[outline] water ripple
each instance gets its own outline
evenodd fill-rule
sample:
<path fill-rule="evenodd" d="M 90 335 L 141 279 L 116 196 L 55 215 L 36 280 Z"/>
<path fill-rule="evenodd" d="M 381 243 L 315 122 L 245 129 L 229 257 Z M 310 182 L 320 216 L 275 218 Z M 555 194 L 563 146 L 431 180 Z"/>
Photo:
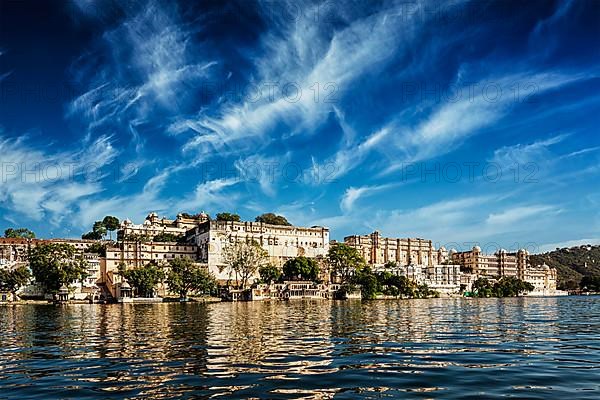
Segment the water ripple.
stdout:
<path fill-rule="evenodd" d="M 600 398 L 600 346 L 597 341 L 600 324 L 600 297 L 569 297 L 563 298 L 474 299 L 440 299 L 401 301 L 347 302 L 308 301 L 274 303 L 164 304 L 130 305 L 76 305 L 65 307 L 38 305 L 0 306 L 0 398 L 157 398 L 212 398 L 223 399 L 256 398 L 305 399 L 356 398 L 498 398 L 509 397 L 533 399 Z"/>

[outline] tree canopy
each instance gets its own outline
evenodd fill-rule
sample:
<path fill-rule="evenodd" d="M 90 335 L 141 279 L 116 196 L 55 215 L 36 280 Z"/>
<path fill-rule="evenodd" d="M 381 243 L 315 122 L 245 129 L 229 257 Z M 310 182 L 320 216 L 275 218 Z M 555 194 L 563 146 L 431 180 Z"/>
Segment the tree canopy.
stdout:
<path fill-rule="evenodd" d="M 107 245 L 102 243 L 93 243 L 87 248 L 86 252 L 90 253 L 94 253 L 97 254 L 102 257 L 106 257 L 106 253 Z"/>
<path fill-rule="evenodd" d="M 138 297 L 153 297 L 155 288 L 165 279 L 164 271 L 154 263 L 151 262 L 142 267 L 127 269 L 125 265 L 121 263 L 118 268 L 119 273 L 135 290 Z"/>
<path fill-rule="evenodd" d="M 238 222 L 241 220 L 239 215 L 233 213 L 224 212 L 216 214 L 216 220 L 219 221 L 231 221 Z"/>
<path fill-rule="evenodd" d="M 5 238 L 19 238 L 32 239 L 36 237 L 34 232 L 26 228 L 19 228 L 17 229 L 9 228 L 5 230 L 4 235 Z"/>
<path fill-rule="evenodd" d="M 255 222 L 260 222 L 268 224 L 277 225 L 291 226 L 292 225 L 284 216 L 273 214 L 275 213 L 265 213 L 261 215 L 260 215 L 255 218 Z"/>
<path fill-rule="evenodd" d="M 194 214 L 192 214 L 185 212 L 181 212 L 183 213 L 180 213 L 183 218 L 190 219 L 198 219 L 202 217 L 204 214 L 210 221 L 210 215 L 209 215 L 206 213 L 202 212 Z"/>
<path fill-rule="evenodd" d="M 239 241 L 229 244 L 224 248 L 222 257 L 226 267 L 229 271 L 230 278 L 235 274 L 235 280 L 239 283 L 241 288 L 246 288 L 248 282 L 251 276 L 256 274 L 260 267 L 268 264 L 268 253 L 255 241 Z"/>
<path fill-rule="evenodd" d="M 600 292 L 600 276 L 585 276 L 581 279 L 580 284 L 580 288 L 587 291 L 598 292 Z"/>
<path fill-rule="evenodd" d="M 56 293 L 62 285 L 69 285 L 78 280 L 83 280 L 86 276 L 86 272 L 87 262 L 80 256 L 76 255 L 76 250 L 74 246 L 63 243 L 45 243 L 37 246 L 30 250 L 29 257 L 30 268 L 37 283 L 41 284 L 49 293 Z"/>
<path fill-rule="evenodd" d="M 120 223 L 119 219 L 113 216 L 105 216 L 103 220 L 102 221 L 102 225 L 109 233 L 110 231 L 110 237 L 112 241 L 112 232 L 118 229 L 120 224 Z"/>
<path fill-rule="evenodd" d="M 557 270 L 557 288 L 565 290 L 574 290 L 578 288 L 581 280 L 584 276 L 600 276 L 600 245 L 593 245 L 589 244 L 566 248 L 558 248 L 547 253 L 530 255 L 530 261 L 531 265 L 540 265 L 545 264 Z"/>
<path fill-rule="evenodd" d="M 364 259 L 355 248 L 343 243 L 336 243 L 331 245 L 327 256 L 328 263 L 332 272 L 340 277 L 343 283 L 349 282 L 352 276 L 366 266 L 366 263 Z"/>
<path fill-rule="evenodd" d="M 523 281 L 513 276 L 507 276 L 503 277 L 493 284 L 487 278 L 479 278 L 473 283 L 472 288 L 473 293 L 478 297 L 513 297 L 534 290 L 534 286 L 528 282 Z"/>
<path fill-rule="evenodd" d="M 268 284 L 279 281 L 282 275 L 281 270 L 277 266 L 270 264 L 260 266 L 259 270 L 259 274 L 261 281 Z"/>
<path fill-rule="evenodd" d="M 95 221 L 92 228 L 92 231 L 86 233 L 82 235 L 82 239 L 93 240 L 102 240 L 109 231 L 110 233 L 110 238 L 112 241 L 112 232 L 118 229 L 120 225 L 120 222 L 118 218 L 113 216 L 105 216 L 102 221 Z"/>
<path fill-rule="evenodd" d="M 2 291 L 14 293 L 20 288 L 28 283 L 31 276 L 29 269 L 25 266 L 20 266 L 12 270 L 6 269 L 0 269 L 0 291 Z"/>
<path fill-rule="evenodd" d="M 106 234 L 107 230 L 102 221 L 96 221 L 93 225 L 92 231 L 89 232 L 82 235 L 82 239 L 91 240 L 102 240 Z"/>
<path fill-rule="evenodd" d="M 283 274 L 285 279 L 292 280 L 299 280 L 297 279 L 315 281 L 318 279 L 319 272 L 319 268 L 317 263 L 314 259 L 305 257 L 304 256 L 300 256 L 286 261 L 283 267 Z"/>
<path fill-rule="evenodd" d="M 179 294 L 180 298 L 186 299 L 189 293 L 198 294 L 209 294 L 215 290 L 216 286 L 216 279 L 206 269 L 195 263 L 189 258 L 176 258 L 169 261 L 169 266 L 170 270 L 166 280 L 170 290 Z"/>
<path fill-rule="evenodd" d="M 81 235 L 82 239 L 87 240 L 100 240 L 104 237 L 103 236 L 100 232 L 91 231 Z"/>
<path fill-rule="evenodd" d="M 365 299 L 373 299 L 379 294 L 407 298 L 419 298 L 436 297 L 440 294 L 432 290 L 425 284 L 420 285 L 413 281 L 402 275 L 396 275 L 386 271 L 374 273 L 368 265 L 360 270 L 351 277 L 351 284 L 360 285 L 362 298 Z"/>

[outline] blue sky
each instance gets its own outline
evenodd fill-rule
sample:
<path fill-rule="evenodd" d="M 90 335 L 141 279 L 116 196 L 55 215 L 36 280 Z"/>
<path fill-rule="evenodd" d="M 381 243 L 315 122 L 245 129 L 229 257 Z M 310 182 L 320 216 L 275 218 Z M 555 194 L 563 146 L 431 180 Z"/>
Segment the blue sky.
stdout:
<path fill-rule="evenodd" d="M 3 2 L 0 12 L 0 228 L 28 226 L 40 236 L 77 237 L 105 214 L 141 221 L 149 211 L 173 217 L 178 212 L 237 212 L 247 221 L 264 212 L 282 213 L 295 225 L 326 225 L 334 239 L 379 230 L 387 236 L 428 238 L 445 247 L 468 248 L 475 242 L 493 247 L 541 249 L 600 240 L 600 76 L 600 3 L 596 1 L 453 1 L 449 2 L 339 1 L 305 2 L 268 1 L 128 2 L 79 0 L 67 2 Z"/>

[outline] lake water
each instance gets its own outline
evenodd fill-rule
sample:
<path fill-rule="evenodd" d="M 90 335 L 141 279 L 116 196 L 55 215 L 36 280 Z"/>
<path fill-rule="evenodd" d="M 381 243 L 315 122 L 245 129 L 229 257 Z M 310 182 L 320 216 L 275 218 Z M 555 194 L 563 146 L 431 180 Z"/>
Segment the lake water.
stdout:
<path fill-rule="evenodd" d="M 474 399 L 511 397 L 521 399 L 600 399 L 600 297 L 562 297 L 558 298 L 393 300 L 364 302 L 356 301 L 337 302 L 319 301 L 192 304 L 104 305 L 24 305 L 0 306 L 0 398 L 217 398 L 221 399 L 258 398 L 405 398 Z"/>

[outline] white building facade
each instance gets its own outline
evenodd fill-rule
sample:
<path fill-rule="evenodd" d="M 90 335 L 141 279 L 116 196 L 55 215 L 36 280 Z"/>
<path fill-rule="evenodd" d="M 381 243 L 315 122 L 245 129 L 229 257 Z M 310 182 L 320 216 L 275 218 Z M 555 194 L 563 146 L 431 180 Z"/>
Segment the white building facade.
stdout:
<path fill-rule="evenodd" d="M 300 256 L 312 258 L 325 257 L 329 249 L 329 229 L 324 227 L 303 227 L 275 225 L 257 222 L 217 221 L 208 221 L 189 231 L 186 239 L 189 243 L 194 243 L 198 248 L 200 262 L 206 263 L 210 272 L 221 282 L 228 281 L 231 277 L 222 257 L 223 251 L 229 244 L 242 241 L 255 241 L 268 253 L 269 262 L 281 268 L 287 260 Z"/>

